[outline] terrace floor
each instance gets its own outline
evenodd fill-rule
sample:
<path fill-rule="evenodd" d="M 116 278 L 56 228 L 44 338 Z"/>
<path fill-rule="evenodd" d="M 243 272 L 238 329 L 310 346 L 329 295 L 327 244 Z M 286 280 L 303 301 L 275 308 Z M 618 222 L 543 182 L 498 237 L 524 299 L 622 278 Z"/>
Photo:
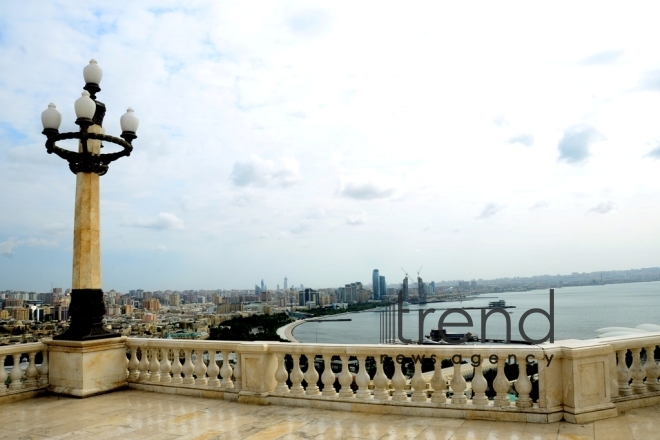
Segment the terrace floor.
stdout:
<path fill-rule="evenodd" d="M 0 409 L 0 439 L 88 439 L 98 440 L 114 438 L 129 439 L 307 439 L 311 438 L 344 439 L 356 438 L 377 439 L 523 439 L 527 440 L 564 439 L 651 439 L 660 437 L 660 406 L 632 410 L 616 418 L 580 425 L 563 422 L 544 424 L 481 421 L 443 418 L 409 417 L 277 406 L 260 406 L 225 401 L 130 390 L 120 391 L 84 399 L 44 396 L 2 405 Z"/>

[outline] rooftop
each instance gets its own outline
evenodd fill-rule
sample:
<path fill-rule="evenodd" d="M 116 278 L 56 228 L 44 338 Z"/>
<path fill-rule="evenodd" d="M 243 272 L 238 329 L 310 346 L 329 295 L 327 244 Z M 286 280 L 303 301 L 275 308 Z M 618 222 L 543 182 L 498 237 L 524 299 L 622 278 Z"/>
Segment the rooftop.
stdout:
<path fill-rule="evenodd" d="M 374 414 L 269 405 L 255 405 L 219 400 L 123 389 L 115 392 L 82 399 L 50 395 L 33 398 L 2 406 L 3 422 L 0 428 L 0 439 L 43 439 L 91 438 L 98 440 L 114 438 L 131 439 L 305 439 L 391 438 L 396 439 L 512 439 L 538 440 L 555 439 L 614 439 L 618 440 L 655 438 L 660 430 L 660 405 L 628 410 L 617 417 L 583 424 L 560 422 L 547 424 L 420 417 Z"/>

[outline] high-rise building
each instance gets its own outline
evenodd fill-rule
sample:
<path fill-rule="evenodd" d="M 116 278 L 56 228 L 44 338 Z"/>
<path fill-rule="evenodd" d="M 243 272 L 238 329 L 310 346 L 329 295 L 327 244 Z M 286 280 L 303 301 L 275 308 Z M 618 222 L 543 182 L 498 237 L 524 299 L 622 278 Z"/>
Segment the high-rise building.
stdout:
<path fill-rule="evenodd" d="M 435 283 L 436 282 L 432 281 L 428 284 L 430 284 L 430 294 L 435 294 Z"/>
<path fill-rule="evenodd" d="M 261 279 L 261 283 L 260 288 L 261 286 L 261 291 L 267 290 L 265 288 L 265 284 L 263 279 Z"/>
<path fill-rule="evenodd" d="M 284 278 L 284 282 L 283 287 L 284 285 L 284 290 L 287 290 L 288 288 L 288 280 L 286 276 Z"/>
<path fill-rule="evenodd" d="M 407 274 L 403 281 L 402 291 L 403 301 L 408 301 L 409 297 L 408 286 L 408 277 Z"/>
<path fill-rule="evenodd" d="M 379 270 L 374 268 L 372 276 L 373 293 L 373 297 L 375 300 L 379 300 L 381 295 L 380 290 L 380 285 Z"/>
<path fill-rule="evenodd" d="M 374 295 L 374 299 L 381 299 L 382 297 L 386 295 L 387 291 L 386 284 L 385 276 L 379 276 L 379 297 L 377 298 Z"/>
<path fill-rule="evenodd" d="M 422 278 L 418 276 L 418 291 L 419 303 L 421 304 L 426 303 L 426 287 L 424 283 Z"/>

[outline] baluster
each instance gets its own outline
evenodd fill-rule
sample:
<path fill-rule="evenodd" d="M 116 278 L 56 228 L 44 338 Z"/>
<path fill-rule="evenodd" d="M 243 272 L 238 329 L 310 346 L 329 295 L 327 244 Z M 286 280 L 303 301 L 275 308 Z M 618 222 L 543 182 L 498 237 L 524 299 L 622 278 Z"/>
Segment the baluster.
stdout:
<path fill-rule="evenodd" d="M 231 389 L 235 386 L 231 378 L 233 373 L 229 358 L 230 350 L 222 350 L 223 362 L 222 366 L 220 370 L 221 375 L 222 379 L 221 384 L 223 389 Z"/>
<path fill-rule="evenodd" d="M 647 387 L 644 383 L 644 379 L 646 376 L 645 370 L 643 368 L 641 362 L 641 348 L 634 348 L 631 349 L 633 361 L 631 367 L 631 375 L 633 380 L 631 387 L 633 393 L 637 394 L 646 392 Z"/>
<path fill-rule="evenodd" d="M 300 354 L 292 354 L 293 362 L 293 368 L 290 374 L 290 378 L 292 385 L 290 391 L 291 395 L 305 395 L 305 390 L 302 384 L 304 377 L 303 373 L 300 367 Z"/>
<path fill-rule="evenodd" d="M 631 377 L 631 373 L 626 363 L 626 357 L 627 349 L 617 350 L 617 356 L 618 360 L 617 367 L 617 376 L 619 396 L 626 396 L 632 394 L 632 390 L 629 384 Z"/>
<path fill-rule="evenodd" d="M 465 395 L 465 391 L 467 387 L 467 384 L 462 374 L 461 367 L 461 363 L 453 363 L 453 376 L 450 382 L 451 388 L 453 392 L 453 396 L 451 400 L 451 404 L 467 404 L 467 399 Z"/>
<path fill-rule="evenodd" d="M 44 349 L 42 352 L 42 363 L 39 369 L 39 387 L 45 387 L 49 385 L 49 373 L 48 354 L 48 350 Z M 1 367 L 4 365 L 4 361 L 0 363 Z"/>
<path fill-rule="evenodd" d="M 28 353 L 29 360 L 29 364 L 25 371 L 26 380 L 24 384 L 25 388 L 31 388 L 36 387 L 38 383 L 37 379 L 38 375 L 38 371 L 35 360 L 37 352 Z"/>
<path fill-rule="evenodd" d="M 307 395 L 319 395 L 320 393 L 319 388 L 317 383 L 319 378 L 318 372 L 315 367 L 315 354 L 306 353 L 305 355 L 307 360 L 307 369 L 304 374 L 304 378 L 307 383 L 306 392 Z"/>
<path fill-rule="evenodd" d="M 275 378 L 278 383 L 274 391 L 275 393 L 282 394 L 288 394 L 290 391 L 286 383 L 288 376 L 285 366 L 285 353 L 276 353 L 277 361 L 277 369 L 275 373 Z"/>
<path fill-rule="evenodd" d="M 658 377 L 660 374 L 660 369 L 654 358 L 655 345 L 645 347 L 647 360 L 645 365 L 646 377 L 646 387 L 649 392 L 656 391 L 660 391 L 660 384 L 658 381 Z"/>
<path fill-rule="evenodd" d="M 234 367 L 233 370 L 234 380 L 235 378 L 234 385 L 234 389 L 240 391 L 242 388 L 242 380 L 241 361 L 241 357 L 240 353 L 235 351 L 236 362 Z"/>
<path fill-rule="evenodd" d="M 149 365 L 150 372 L 150 376 L 149 381 L 152 382 L 160 382 L 160 363 L 158 358 L 160 350 L 157 348 L 150 349 L 151 355 L 151 361 Z"/>
<path fill-rule="evenodd" d="M 366 362 L 367 356 L 356 356 L 359 364 L 359 370 L 356 376 L 356 384 L 359 386 L 356 396 L 359 399 L 372 399 L 371 393 L 369 389 L 370 377 L 367 371 Z"/>
<path fill-rule="evenodd" d="M 474 393 L 472 400 L 473 405 L 482 406 L 488 404 L 488 398 L 485 393 L 488 387 L 487 381 L 484 376 L 482 369 L 482 362 L 480 362 L 478 366 L 474 367 L 474 375 L 471 383 L 472 389 Z"/>
<path fill-rule="evenodd" d="M 353 389 L 352 391 L 351 386 L 353 381 L 353 377 L 351 372 L 349 371 L 348 366 L 349 355 L 345 354 L 341 354 L 340 358 L 342 362 L 342 369 L 338 376 L 339 382 L 341 386 L 339 393 L 339 397 L 352 398 L 354 397 Z"/>
<path fill-rule="evenodd" d="M 394 373 L 391 382 L 394 389 L 392 396 L 392 401 L 407 401 L 408 397 L 405 388 L 407 384 L 407 380 L 402 371 L 404 364 L 399 365 L 396 361 L 394 364 Z"/>
<path fill-rule="evenodd" d="M 195 350 L 196 361 L 195 362 L 195 368 L 194 372 L 196 377 L 194 384 L 198 386 L 205 386 L 209 383 L 206 375 L 207 368 L 204 361 L 204 350 Z"/>
<path fill-rule="evenodd" d="M 325 396 L 335 397 L 337 394 L 334 388 L 335 376 L 334 372 L 332 371 L 331 364 L 332 355 L 323 354 L 322 356 L 324 364 L 324 370 L 321 379 L 324 386 L 322 391 L 322 395 Z"/>
<path fill-rule="evenodd" d="M 139 368 L 139 363 L 137 353 L 137 347 L 133 345 L 130 349 L 131 357 L 128 364 L 129 372 L 128 381 L 137 381 L 139 377 L 140 373 Z"/>
<path fill-rule="evenodd" d="M 386 358 L 382 355 L 379 359 L 374 358 L 377 363 L 377 370 L 373 380 L 374 384 L 374 400 L 391 400 L 389 389 L 389 380 L 384 372 L 383 363 Z"/>
<path fill-rule="evenodd" d="M 516 402 L 516 406 L 520 408 L 530 408 L 533 406 L 533 402 L 530 396 L 530 393 L 532 389 L 532 385 L 531 381 L 527 375 L 527 365 L 526 360 L 522 362 L 518 362 L 519 370 L 519 374 L 514 386 L 518 393 L 518 397 Z"/>
<path fill-rule="evenodd" d="M 508 396 L 508 392 L 510 387 L 509 381 L 506 376 L 504 369 L 506 361 L 506 357 L 502 356 L 498 358 L 497 369 L 497 374 L 493 384 L 493 386 L 496 392 L 496 396 L 494 400 L 494 406 L 510 406 L 510 400 Z"/>
<path fill-rule="evenodd" d="M 415 371 L 411 380 L 411 384 L 413 389 L 411 400 L 415 402 L 427 402 L 427 392 L 426 387 L 427 383 L 425 378 L 422 372 L 422 361 L 420 358 L 419 362 L 414 364 Z"/>
<path fill-rule="evenodd" d="M 430 383 L 433 390 L 433 394 L 430 402 L 443 404 L 446 403 L 446 392 L 447 386 L 445 378 L 443 377 L 441 361 L 440 359 L 436 359 L 434 366 L 434 373 L 431 379 Z"/>
<path fill-rule="evenodd" d="M 6 394 L 7 392 L 7 388 L 6 383 L 8 376 L 8 375 L 4 367 L 5 359 L 6 359 L 6 355 L 0 355 L 0 395 Z"/>
<path fill-rule="evenodd" d="M 165 348 L 161 350 L 162 358 L 160 364 L 160 383 L 171 383 L 172 379 L 170 375 L 171 366 L 170 357 L 170 349 Z"/>
<path fill-rule="evenodd" d="M 188 385 L 194 384 L 195 380 L 193 374 L 195 367 L 192 362 L 191 356 L 192 350 L 190 349 L 184 349 L 185 360 L 182 369 L 184 376 L 183 380 L 183 384 Z"/>
<path fill-rule="evenodd" d="M 139 367 L 140 372 L 138 378 L 138 382 L 147 382 L 150 376 L 148 371 L 149 365 L 147 353 L 147 349 L 144 347 L 140 347 L 140 356 Z"/>
<path fill-rule="evenodd" d="M 181 375 L 182 371 L 183 371 L 183 367 L 180 361 L 180 349 L 173 349 L 173 359 L 171 371 L 172 373 L 172 379 L 171 384 L 183 384 L 183 379 Z"/>
<path fill-rule="evenodd" d="M 12 355 L 14 361 L 12 370 L 9 375 L 11 382 L 9 386 L 10 391 L 18 390 L 24 387 L 21 381 L 23 377 L 23 372 L 20 366 L 21 353 L 16 353 Z"/>
<path fill-rule="evenodd" d="M 216 359 L 216 355 L 217 351 L 215 350 L 208 350 L 209 358 L 209 363 L 207 371 L 208 377 L 208 385 L 212 387 L 218 387 L 221 385 L 221 381 L 218 378 L 218 374 L 220 373 L 220 369 L 217 363 Z M 224 357 L 223 362 L 224 364 Z"/>
<path fill-rule="evenodd" d="M 222 378 L 221 384 L 223 389 L 230 389 L 234 388 L 234 383 L 231 379 L 232 374 L 233 376 L 233 371 L 231 367 L 231 363 L 229 361 L 229 350 L 222 350 L 222 367 L 220 367 L 220 375 Z"/>

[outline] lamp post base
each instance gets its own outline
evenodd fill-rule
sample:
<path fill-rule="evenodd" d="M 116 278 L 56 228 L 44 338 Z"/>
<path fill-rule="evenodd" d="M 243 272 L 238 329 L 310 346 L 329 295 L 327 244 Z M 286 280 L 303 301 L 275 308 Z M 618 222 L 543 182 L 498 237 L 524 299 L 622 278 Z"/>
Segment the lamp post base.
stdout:
<path fill-rule="evenodd" d="M 121 336 L 117 333 L 111 332 L 104 327 L 102 321 L 106 311 L 103 299 L 103 291 L 100 289 L 73 289 L 71 293 L 71 303 L 69 309 L 69 315 L 71 319 L 69 328 L 63 333 L 53 337 L 54 340 L 60 340 L 81 341 L 111 338 Z"/>

